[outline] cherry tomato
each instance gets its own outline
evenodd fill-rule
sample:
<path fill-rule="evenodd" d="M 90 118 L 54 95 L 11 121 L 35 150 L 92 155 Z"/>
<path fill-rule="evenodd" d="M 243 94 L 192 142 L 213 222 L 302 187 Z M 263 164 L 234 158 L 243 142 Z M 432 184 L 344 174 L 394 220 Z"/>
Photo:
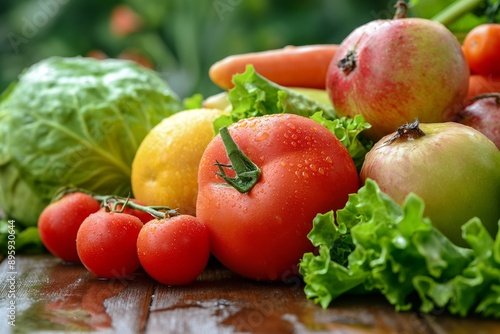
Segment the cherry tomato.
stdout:
<path fill-rule="evenodd" d="M 210 249 L 208 233 L 205 227 L 198 219 L 193 216 L 187 215 L 181 215 L 159 220 L 153 220 L 144 226 L 139 235 L 137 242 L 137 249 L 140 262 L 144 270 L 152 277 L 159 282 L 168 285 L 185 285 L 190 283 L 196 279 L 202 272 L 206 266 L 210 255 Z"/>
<path fill-rule="evenodd" d="M 463 50 L 471 71 L 480 75 L 500 74 L 500 24 L 492 24 L 482 24 L 472 29 L 466 36 L 463 43 Z"/>
<path fill-rule="evenodd" d="M 232 178 L 235 174 L 227 165 L 232 163 L 228 157 L 220 134 L 213 139 L 205 151 L 200 162 L 198 182 L 199 186 L 196 217 L 208 228 L 213 255 L 228 268 L 241 275 L 249 278 L 265 280 L 284 280 L 286 275 L 293 275 L 303 254 L 313 250 L 313 244 L 306 238 L 312 227 L 312 221 L 317 214 L 344 207 L 350 193 L 356 192 L 359 186 L 358 175 L 353 161 L 348 152 L 341 143 L 327 128 L 308 118 L 296 115 L 277 114 L 238 121 L 227 129 L 239 148 L 260 170 L 260 177 L 250 191 L 242 193 L 225 183 L 221 175 L 221 167 Z"/>
<path fill-rule="evenodd" d="M 99 211 L 85 218 L 78 231 L 76 241 L 78 254 L 83 265 L 91 272 L 100 278 L 122 278 L 131 275 L 140 265 L 137 254 L 137 238 L 142 227 L 143 223 L 137 217 L 124 213 Z"/>
<path fill-rule="evenodd" d="M 154 219 L 154 217 L 150 214 L 144 211 L 132 208 L 128 206 L 127 205 L 123 211 L 122 212 L 122 204 L 118 204 L 115 211 L 126 213 L 135 216 L 140 219 L 143 224 L 145 224 Z M 108 210 L 105 208 L 100 209 L 103 211 L 113 211 L 113 207 L 114 203 L 109 203 L 108 208 Z M 141 205 L 145 205 L 143 203 L 135 199 L 130 199 L 130 201 L 132 201 L 137 204 Z"/>
<path fill-rule="evenodd" d="M 47 249 L 54 255 L 69 263 L 79 263 L 80 261 L 77 253 L 76 244 L 76 238 L 78 230 L 83 221 L 91 214 L 99 210 L 100 206 L 99 202 L 90 195 L 79 192 L 75 192 L 66 195 L 57 201 L 50 204 L 42 211 L 38 221 L 38 227 L 41 240 Z"/>

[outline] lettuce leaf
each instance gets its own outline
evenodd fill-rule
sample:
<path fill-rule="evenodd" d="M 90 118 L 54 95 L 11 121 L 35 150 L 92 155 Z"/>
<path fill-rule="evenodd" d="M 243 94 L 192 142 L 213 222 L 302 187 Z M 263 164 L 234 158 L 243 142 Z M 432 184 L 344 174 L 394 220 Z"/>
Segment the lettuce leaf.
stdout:
<path fill-rule="evenodd" d="M 233 77 L 234 87 L 229 91 L 228 98 L 232 107 L 231 112 L 227 115 L 222 115 L 214 121 L 214 133 L 218 133 L 220 128 L 229 125 L 242 119 L 270 114 L 285 113 L 295 114 L 310 118 L 327 127 L 342 143 L 349 151 L 359 171 L 364 160 L 364 156 L 372 148 L 372 143 L 359 135 L 363 130 L 371 128 L 361 115 L 352 118 L 338 117 L 332 106 L 313 99 L 297 91 L 279 85 L 263 77 L 257 73 L 252 65 L 248 65 L 245 72 L 241 74 L 237 74 Z"/>
<path fill-rule="evenodd" d="M 318 112 L 309 117 L 326 127 L 340 140 L 344 147 L 346 147 L 354 162 L 359 173 L 361 169 L 365 156 L 374 144 L 360 135 L 361 132 L 371 127 L 371 124 L 365 122 L 363 116 L 357 115 L 353 118 L 342 117 L 334 120 L 331 120 L 324 117 L 322 112 Z"/>
<path fill-rule="evenodd" d="M 313 228 L 308 236 L 312 243 L 319 248 L 317 254 L 306 253 L 300 263 L 300 272 L 303 276 L 306 296 L 326 309 L 336 297 L 346 293 L 381 292 L 397 310 L 407 310 L 415 306 L 412 302 L 417 298 L 419 310 L 429 312 L 437 308 L 446 308 L 450 313 L 465 316 L 471 313 L 487 316 L 500 317 L 500 233 L 494 241 L 478 218 L 473 218 L 462 227 L 462 235 L 470 248 L 458 247 L 434 227 L 429 219 L 423 216 L 424 202 L 417 196 L 410 193 L 402 207 L 381 191 L 375 181 L 367 180 L 364 186 L 355 194 L 351 194 L 344 209 L 337 211 L 336 222 L 332 212 L 317 215 L 313 223 Z"/>
<path fill-rule="evenodd" d="M 203 95 L 198 93 L 188 97 L 184 98 L 183 101 L 184 109 L 195 109 L 202 108 L 203 99 Z"/>
<path fill-rule="evenodd" d="M 322 111 L 327 119 L 336 119 L 338 118 L 331 105 L 327 105 L 306 97 L 302 94 L 272 82 L 257 73 L 252 65 L 248 65 L 245 72 L 233 76 L 234 87 L 229 91 L 228 98 L 231 103 L 232 107 L 231 113 L 220 117 L 214 121 L 214 129 L 216 134 L 221 127 L 227 126 L 242 119 L 270 114 L 285 113 L 289 113 L 309 117 L 318 111 Z"/>

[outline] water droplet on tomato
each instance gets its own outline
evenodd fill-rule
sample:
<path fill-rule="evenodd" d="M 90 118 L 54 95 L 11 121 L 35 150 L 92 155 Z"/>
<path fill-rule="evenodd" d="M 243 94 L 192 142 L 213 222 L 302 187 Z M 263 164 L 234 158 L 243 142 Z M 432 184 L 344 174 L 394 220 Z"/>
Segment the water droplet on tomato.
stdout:
<path fill-rule="evenodd" d="M 267 132 L 261 132 L 257 133 L 257 134 L 255 138 L 255 141 L 260 142 L 268 138 L 269 137 L 269 133 Z"/>

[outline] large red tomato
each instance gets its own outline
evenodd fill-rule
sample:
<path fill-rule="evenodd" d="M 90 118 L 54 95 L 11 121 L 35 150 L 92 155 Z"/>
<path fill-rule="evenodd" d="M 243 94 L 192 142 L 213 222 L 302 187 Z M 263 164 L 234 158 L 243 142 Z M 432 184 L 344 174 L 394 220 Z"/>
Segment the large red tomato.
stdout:
<path fill-rule="evenodd" d="M 325 127 L 310 119 L 301 116 L 286 114 L 277 114 L 242 120 L 230 126 L 228 132 L 243 154 L 260 169 L 260 176 L 254 186 L 247 192 L 240 192 L 226 182 L 221 174 L 233 179 L 235 173 L 228 165 L 236 166 L 228 157 L 220 133 L 211 141 L 203 155 L 199 167 L 197 209 L 197 217 L 208 229 L 213 255 L 228 268 L 245 277 L 262 280 L 283 280 L 296 271 L 297 264 L 305 252 L 313 251 L 313 246 L 307 238 L 312 226 L 312 221 L 317 214 L 343 208 L 348 198 L 348 194 L 356 192 L 359 186 L 359 180 L 353 160 L 337 138 Z M 243 161 L 242 165 L 249 167 L 248 161 Z M 250 174 L 241 173 L 244 180 Z"/>

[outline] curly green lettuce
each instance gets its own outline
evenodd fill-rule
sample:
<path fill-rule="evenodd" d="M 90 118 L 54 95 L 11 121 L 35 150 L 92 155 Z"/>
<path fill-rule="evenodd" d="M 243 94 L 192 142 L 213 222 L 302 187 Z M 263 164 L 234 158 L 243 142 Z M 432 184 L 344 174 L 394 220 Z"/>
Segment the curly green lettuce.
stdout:
<path fill-rule="evenodd" d="M 458 247 L 434 227 L 429 219 L 423 216 L 424 202 L 417 196 L 410 193 L 402 207 L 381 191 L 375 181 L 367 180 L 365 185 L 355 194 L 351 195 L 344 209 L 337 211 L 336 221 L 332 212 L 320 214 L 314 219 L 313 228 L 308 236 L 313 244 L 318 247 L 318 254 L 306 253 L 300 263 L 300 272 L 303 276 L 306 296 L 326 309 L 338 296 L 347 293 L 381 292 L 397 310 L 407 310 L 415 306 L 412 302 L 417 297 L 419 310 L 429 312 L 437 308 L 446 308 L 450 313 L 462 316 L 474 313 L 484 316 L 500 317 L 500 233 L 494 240 L 476 217 L 462 226 L 462 235 L 470 248 Z"/>
<path fill-rule="evenodd" d="M 332 120 L 323 117 L 323 112 L 318 112 L 309 117 L 329 129 L 340 141 L 344 147 L 346 147 L 354 162 L 358 171 L 360 171 L 366 155 L 373 145 L 373 143 L 360 135 L 364 130 L 371 128 L 369 123 L 365 122 L 363 116 L 357 115 L 353 118 L 343 117 Z"/>
<path fill-rule="evenodd" d="M 257 73 L 252 65 L 248 65 L 245 72 L 233 76 L 234 87 L 228 92 L 228 98 L 232 106 L 231 114 L 220 117 L 214 121 L 215 134 L 222 127 L 227 126 L 242 119 L 270 114 L 285 113 L 295 114 L 308 117 L 319 111 L 323 112 L 327 118 L 332 119 L 338 118 L 332 106 L 320 102 L 309 98 L 300 93 L 277 84 L 263 77 Z"/>
<path fill-rule="evenodd" d="M 326 127 L 337 136 L 337 137 L 348 150 L 359 170 L 366 154 L 372 146 L 371 142 L 358 135 L 364 130 L 371 127 L 361 115 L 352 118 L 340 117 L 336 114 L 332 105 L 305 95 L 299 91 L 281 86 L 263 77 L 257 73 L 252 65 L 248 65 L 244 73 L 233 75 L 234 88 L 228 92 L 228 98 L 231 104 L 231 112 L 227 115 L 222 115 L 214 121 L 214 130 L 217 134 L 219 129 L 242 119 L 270 114 L 285 113 L 295 114 L 313 119 Z"/>

